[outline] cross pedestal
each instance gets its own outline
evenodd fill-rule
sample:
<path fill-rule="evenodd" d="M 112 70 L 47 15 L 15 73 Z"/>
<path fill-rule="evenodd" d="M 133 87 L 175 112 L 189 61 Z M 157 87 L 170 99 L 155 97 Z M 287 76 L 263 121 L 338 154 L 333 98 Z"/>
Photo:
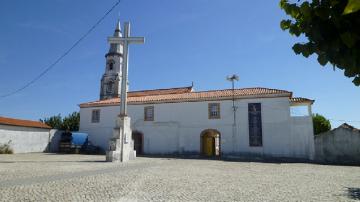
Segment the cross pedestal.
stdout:
<path fill-rule="evenodd" d="M 131 121 L 130 117 L 126 116 L 123 117 L 119 116 L 116 121 L 116 126 L 113 130 L 113 137 L 110 139 L 109 144 L 109 149 L 106 153 L 106 161 L 113 162 L 125 162 L 129 160 L 135 159 L 136 155 L 136 153 L 133 148 L 133 143 L 131 135 L 132 135 L 132 131 L 130 127 L 130 121 Z"/>

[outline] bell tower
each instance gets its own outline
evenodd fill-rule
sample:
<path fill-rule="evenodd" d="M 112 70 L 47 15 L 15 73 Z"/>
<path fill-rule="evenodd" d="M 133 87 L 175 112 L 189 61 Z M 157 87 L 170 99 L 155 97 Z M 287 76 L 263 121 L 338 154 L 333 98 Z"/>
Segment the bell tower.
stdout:
<path fill-rule="evenodd" d="M 121 68 L 123 60 L 123 45 L 119 44 L 110 44 L 110 48 L 108 52 L 105 56 L 106 59 L 105 72 L 102 77 L 101 82 L 100 96 L 100 100 L 108 99 L 113 98 L 120 97 L 121 87 L 121 79 L 122 75 Z M 116 26 L 115 31 L 113 36 L 118 37 L 122 37 L 122 33 L 120 27 L 120 21 L 118 21 Z"/>

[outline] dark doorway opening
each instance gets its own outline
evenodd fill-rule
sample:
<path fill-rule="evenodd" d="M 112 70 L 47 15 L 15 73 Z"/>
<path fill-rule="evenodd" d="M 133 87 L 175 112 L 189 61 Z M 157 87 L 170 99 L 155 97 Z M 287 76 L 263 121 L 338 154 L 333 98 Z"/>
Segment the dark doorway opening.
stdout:
<path fill-rule="evenodd" d="M 132 137 L 134 144 L 134 150 L 136 150 L 136 154 L 138 155 L 142 155 L 143 153 L 143 133 L 139 131 L 133 131 L 132 133 Z"/>

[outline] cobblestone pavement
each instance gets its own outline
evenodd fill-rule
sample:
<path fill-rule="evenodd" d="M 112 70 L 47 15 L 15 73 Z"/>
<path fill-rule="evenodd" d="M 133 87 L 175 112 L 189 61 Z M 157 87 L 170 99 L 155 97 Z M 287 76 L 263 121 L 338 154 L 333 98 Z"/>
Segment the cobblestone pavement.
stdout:
<path fill-rule="evenodd" d="M 0 155 L 0 201 L 360 201 L 360 167 L 344 166 L 333 166 L 297 163 L 281 163 L 234 162 L 215 160 L 178 159 L 162 158 L 142 158 L 123 164 L 106 163 L 103 156 L 79 155 L 31 154 L 19 154 L 15 155 Z"/>

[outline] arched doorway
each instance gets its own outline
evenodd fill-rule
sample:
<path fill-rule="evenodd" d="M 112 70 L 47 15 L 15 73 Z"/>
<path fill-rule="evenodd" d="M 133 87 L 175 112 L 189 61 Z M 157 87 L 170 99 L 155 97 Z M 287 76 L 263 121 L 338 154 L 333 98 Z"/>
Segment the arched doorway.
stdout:
<path fill-rule="evenodd" d="M 216 130 L 212 129 L 207 129 L 202 132 L 200 136 L 201 140 L 200 142 L 201 154 L 205 156 L 210 157 L 220 156 L 221 152 L 221 143 L 220 145 L 221 136 L 220 132 Z"/>
<path fill-rule="evenodd" d="M 132 139 L 134 143 L 134 150 L 136 150 L 136 154 L 139 155 L 143 154 L 143 133 L 139 131 L 135 131 L 137 130 L 133 131 L 132 132 Z"/>

